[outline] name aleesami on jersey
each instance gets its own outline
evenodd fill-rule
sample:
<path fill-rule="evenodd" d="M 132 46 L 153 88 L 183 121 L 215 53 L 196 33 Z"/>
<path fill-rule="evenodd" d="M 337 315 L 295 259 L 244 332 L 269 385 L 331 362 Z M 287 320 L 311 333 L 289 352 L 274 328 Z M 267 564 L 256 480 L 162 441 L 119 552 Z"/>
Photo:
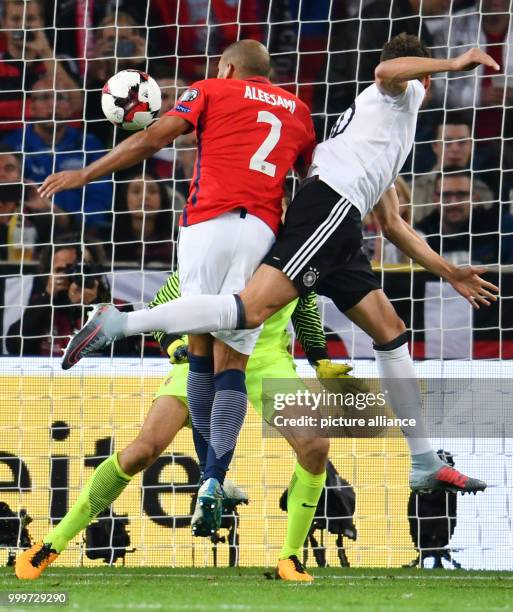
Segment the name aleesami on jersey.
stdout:
<path fill-rule="evenodd" d="M 280 106 L 292 113 L 294 113 L 296 106 L 296 102 L 294 101 L 275 94 L 271 94 L 253 86 L 246 85 L 244 97 L 246 99 L 261 101 L 273 106 Z"/>

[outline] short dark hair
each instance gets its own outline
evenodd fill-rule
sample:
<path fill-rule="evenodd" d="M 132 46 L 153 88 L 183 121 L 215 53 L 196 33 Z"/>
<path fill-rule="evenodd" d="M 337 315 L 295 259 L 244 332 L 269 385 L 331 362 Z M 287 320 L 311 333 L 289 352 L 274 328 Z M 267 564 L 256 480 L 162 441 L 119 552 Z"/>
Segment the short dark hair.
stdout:
<path fill-rule="evenodd" d="M 22 194 L 22 185 L 18 184 L 2 183 L 0 186 L 0 202 L 7 203 L 15 203 L 20 206 Z"/>
<path fill-rule="evenodd" d="M 380 57 L 380 61 L 384 61 L 400 57 L 407 57 L 411 56 L 418 57 L 431 57 L 431 53 L 429 49 L 421 39 L 413 35 L 402 32 L 394 37 L 384 45 Z"/>
<path fill-rule="evenodd" d="M 465 111 L 457 110 L 449 110 L 445 113 L 440 113 L 436 120 L 436 124 L 437 128 L 441 126 L 448 125 L 466 125 L 472 133 L 472 117 L 471 113 Z"/>
<path fill-rule="evenodd" d="M 227 59 L 232 63 L 236 63 L 239 70 L 247 76 L 261 76 L 268 78 L 270 74 L 271 70 L 270 56 L 268 50 L 263 44 L 256 40 L 250 39 L 243 39 L 230 44 L 223 52 L 222 56 Z"/>
<path fill-rule="evenodd" d="M 450 178 L 457 177 L 455 178 L 464 177 L 468 178 L 471 183 L 472 181 L 472 171 L 468 168 L 463 168 L 456 166 L 445 166 L 442 170 L 438 172 L 436 176 L 435 183 L 437 183 L 445 178 Z"/>

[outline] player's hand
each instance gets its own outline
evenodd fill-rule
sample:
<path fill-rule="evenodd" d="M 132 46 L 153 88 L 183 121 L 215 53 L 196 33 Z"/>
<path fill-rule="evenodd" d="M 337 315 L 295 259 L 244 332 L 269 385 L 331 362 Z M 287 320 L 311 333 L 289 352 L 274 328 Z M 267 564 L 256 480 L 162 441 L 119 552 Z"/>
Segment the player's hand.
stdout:
<path fill-rule="evenodd" d="M 87 183 L 83 169 L 71 170 L 59 172 L 48 176 L 38 189 L 39 196 L 49 198 L 53 195 L 64 190 L 67 190 L 82 187 Z"/>
<path fill-rule="evenodd" d="M 353 368 L 346 364 L 341 364 L 335 363 L 328 359 L 323 359 L 316 362 L 315 369 L 317 378 L 322 382 L 323 386 L 332 392 L 339 393 L 348 393 L 352 394 L 363 393 L 367 393 L 371 390 L 364 381 L 349 374 Z"/>
<path fill-rule="evenodd" d="M 500 66 L 491 56 L 477 48 L 473 48 L 452 60 L 452 70 L 457 71 L 467 71 L 472 70 L 480 65 L 487 66 L 496 70 L 500 70 Z"/>
<path fill-rule="evenodd" d="M 181 339 L 177 339 L 168 346 L 167 351 L 171 364 L 182 364 L 188 362 L 188 345 Z"/>
<path fill-rule="evenodd" d="M 492 301 L 496 301 L 499 291 L 498 287 L 483 279 L 479 276 L 487 271 L 487 267 L 480 267 L 468 266 L 470 267 L 457 268 L 448 279 L 447 279 L 457 292 L 470 302 L 475 309 L 479 309 L 480 305 L 490 306 Z"/>

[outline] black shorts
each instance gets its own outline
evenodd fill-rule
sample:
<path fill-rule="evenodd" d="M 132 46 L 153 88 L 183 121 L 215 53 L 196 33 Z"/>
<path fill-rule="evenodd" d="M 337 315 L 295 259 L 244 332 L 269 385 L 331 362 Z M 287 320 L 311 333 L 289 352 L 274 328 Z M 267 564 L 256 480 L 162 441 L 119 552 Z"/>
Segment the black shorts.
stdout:
<path fill-rule="evenodd" d="M 307 179 L 307 183 L 301 187 L 286 213 L 285 222 L 278 235 L 276 242 L 262 262 L 281 270 L 292 280 L 300 295 L 304 296 L 313 291 L 332 299 L 340 311 L 345 311 L 355 305 L 372 290 L 380 288 L 380 283 L 362 249 L 362 223 L 359 210 L 322 181 Z"/>

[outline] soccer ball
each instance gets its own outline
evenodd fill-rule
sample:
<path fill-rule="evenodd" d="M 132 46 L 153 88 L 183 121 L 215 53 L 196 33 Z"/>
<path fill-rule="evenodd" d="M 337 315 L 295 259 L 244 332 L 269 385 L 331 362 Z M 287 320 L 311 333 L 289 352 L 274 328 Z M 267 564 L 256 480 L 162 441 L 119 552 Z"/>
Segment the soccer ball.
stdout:
<path fill-rule="evenodd" d="M 103 87 L 101 103 L 103 112 L 108 120 L 115 125 L 130 131 L 140 130 L 149 126 L 156 118 L 161 108 L 161 91 L 155 80 L 147 74 L 141 71 L 133 69 L 127 69 L 119 72 L 110 78 Z"/>

